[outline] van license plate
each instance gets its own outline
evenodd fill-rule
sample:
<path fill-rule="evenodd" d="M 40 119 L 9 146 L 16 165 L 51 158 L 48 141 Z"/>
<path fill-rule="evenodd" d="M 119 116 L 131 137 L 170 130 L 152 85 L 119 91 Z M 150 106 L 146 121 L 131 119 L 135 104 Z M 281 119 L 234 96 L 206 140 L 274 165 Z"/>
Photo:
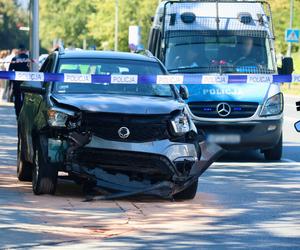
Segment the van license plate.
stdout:
<path fill-rule="evenodd" d="M 221 134 L 209 134 L 207 137 L 207 141 L 210 142 L 220 144 L 239 144 L 241 141 L 241 136 L 239 135 L 225 134 L 227 135 Z"/>

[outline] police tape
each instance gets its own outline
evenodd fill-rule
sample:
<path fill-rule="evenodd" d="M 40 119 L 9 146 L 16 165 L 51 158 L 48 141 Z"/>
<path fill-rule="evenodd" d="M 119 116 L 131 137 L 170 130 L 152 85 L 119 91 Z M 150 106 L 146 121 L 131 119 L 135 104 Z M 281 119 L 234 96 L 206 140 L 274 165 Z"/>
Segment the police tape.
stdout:
<path fill-rule="evenodd" d="M 259 74 L 237 75 L 221 75 L 195 74 L 173 75 L 126 75 L 122 74 L 104 75 L 82 74 L 58 73 L 23 72 L 5 71 L 0 71 L 0 79 L 19 81 L 49 82 L 76 83 L 110 84 L 241 84 L 245 83 L 249 84 L 280 83 L 300 82 L 300 75 L 281 75 Z"/>
<path fill-rule="evenodd" d="M 0 64 L 14 64 L 29 63 L 39 63 L 39 60 L 37 59 L 17 59 L 16 61 L 12 61 L 0 60 Z"/>

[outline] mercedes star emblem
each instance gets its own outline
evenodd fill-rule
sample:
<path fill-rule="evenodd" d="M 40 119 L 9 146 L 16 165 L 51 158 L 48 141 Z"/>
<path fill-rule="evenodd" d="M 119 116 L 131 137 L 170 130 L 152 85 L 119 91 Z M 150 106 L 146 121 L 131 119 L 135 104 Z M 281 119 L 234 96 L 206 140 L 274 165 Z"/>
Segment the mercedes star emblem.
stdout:
<path fill-rule="evenodd" d="M 229 104 L 227 103 L 219 103 L 217 106 L 216 110 L 220 117 L 226 117 L 230 115 L 231 113 L 231 108 Z"/>
<path fill-rule="evenodd" d="M 119 137 L 123 139 L 127 139 L 128 138 L 130 134 L 130 130 L 126 127 L 121 127 L 118 131 L 118 133 Z"/>

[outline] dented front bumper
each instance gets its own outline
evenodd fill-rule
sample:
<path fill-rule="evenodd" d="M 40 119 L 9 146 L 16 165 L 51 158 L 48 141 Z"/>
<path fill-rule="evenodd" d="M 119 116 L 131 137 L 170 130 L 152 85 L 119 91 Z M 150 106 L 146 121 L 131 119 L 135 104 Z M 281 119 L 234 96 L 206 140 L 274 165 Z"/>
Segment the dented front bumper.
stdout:
<path fill-rule="evenodd" d="M 75 145 L 74 141 L 65 143 L 57 140 L 49 140 L 49 153 L 52 149 L 51 155 L 60 155 L 54 152 L 60 147 L 64 149 L 66 157 L 64 163 L 66 171 L 81 177 L 83 176 L 93 181 L 96 186 L 102 189 L 113 191 L 114 195 L 108 197 L 114 198 L 136 194 L 144 194 L 161 196 L 166 198 L 170 198 L 175 194 L 185 189 L 195 182 L 216 159 L 220 154 L 222 150 L 216 145 L 208 145 L 204 142 L 200 142 L 196 139 L 192 142 L 175 142 L 168 140 L 163 140 L 141 143 L 123 142 L 106 140 L 95 136 L 91 136 L 89 142 L 84 145 Z M 56 157 L 56 161 L 61 157 Z"/>

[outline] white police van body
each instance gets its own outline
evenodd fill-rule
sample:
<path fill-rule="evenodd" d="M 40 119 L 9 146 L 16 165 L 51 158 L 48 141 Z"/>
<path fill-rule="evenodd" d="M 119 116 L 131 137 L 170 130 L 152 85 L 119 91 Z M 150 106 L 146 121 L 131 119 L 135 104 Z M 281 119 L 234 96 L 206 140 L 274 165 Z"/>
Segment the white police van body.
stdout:
<path fill-rule="evenodd" d="M 190 94 L 188 101 L 191 114 L 198 129 L 203 130 L 209 140 L 219 143 L 229 150 L 238 150 L 259 149 L 264 153 L 267 160 L 280 160 L 282 152 L 283 95 L 280 91 L 280 85 L 272 82 L 272 75 L 277 73 L 292 74 L 292 58 L 283 58 L 282 68 L 277 68 L 275 55 L 274 36 L 270 6 L 264 1 L 230 1 L 226 0 L 212 1 L 163 1 L 158 7 L 150 34 L 148 49 L 163 62 L 171 74 L 188 74 L 203 75 L 201 84 L 187 84 Z M 228 83 L 228 74 L 249 75 L 246 83 Z"/>

